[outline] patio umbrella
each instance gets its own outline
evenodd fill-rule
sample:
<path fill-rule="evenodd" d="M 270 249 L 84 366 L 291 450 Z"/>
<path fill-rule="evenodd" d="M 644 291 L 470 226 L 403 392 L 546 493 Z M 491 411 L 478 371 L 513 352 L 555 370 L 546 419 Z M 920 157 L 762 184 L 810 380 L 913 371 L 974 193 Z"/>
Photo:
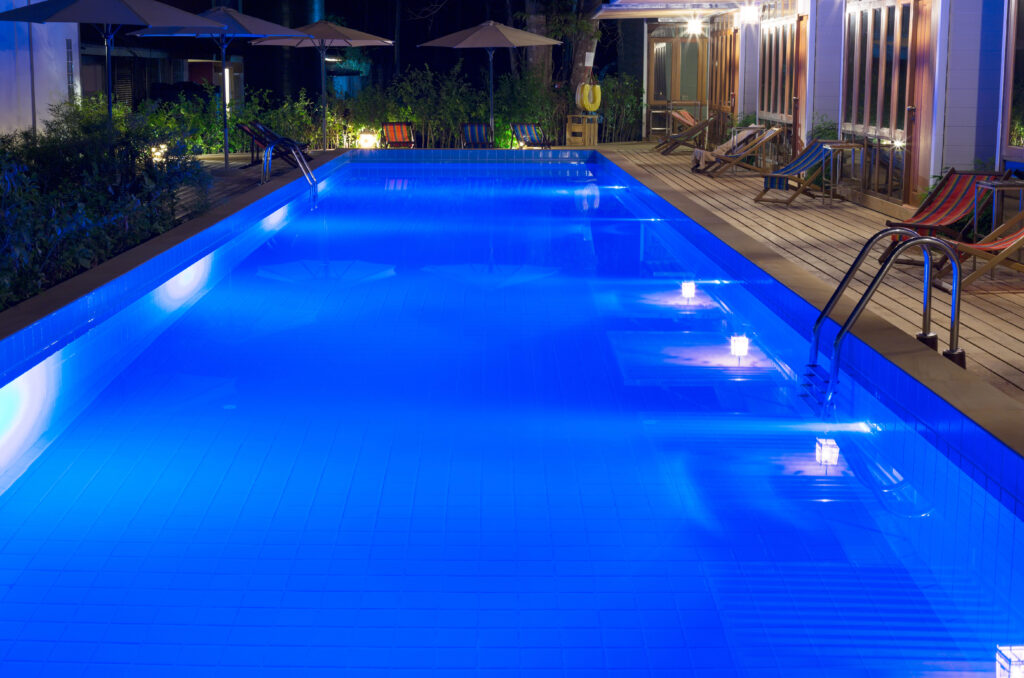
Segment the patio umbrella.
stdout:
<path fill-rule="evenodd" d="M 345 47 L 388 46 L 394 43 L 390 40 L 349 28 L 327 21 L 323 20 L 294 29 L 305 36 L 300 38 L 269 37 L 252 41 L 253 45 L 304 47 L 312 47 L 317 49 L 321 58 L 321 101 L 323 113 L 323 145 L 325 151 L 327 147 L 326 65 L 327 52 L 329 48 Z"/>
<path fill-rule="evenodd" d="M 491 134 L 494 138 L 493 89 L 493 54 L 495 49 L 552 45 L 560 45 L 560 41 L 550 39 L 530 32 L 517 29 L 492 21 L 486 21 L 478 26 L 453 33 L 419 45 L 422 46 L 461 48 L 481 48 L 486 49 L 489 61 L 489 102 Z"/>
<path fill-rule="evenodd" d="M 114 35 L 123 25 L 136 25 L 167 28 L 176 27 L 209 28 L 221 28 L 222 24 L 173 7 L 155 0 L 47 0 L 39 3 L 0 13 L 0 21 L 13 21 L 39 23 L 49 23 L 53 22 L 94 24 L 104 37 L 106 65 L 106 90 L 108 109 L 108 119 L 112 121 L 111 47 Z"/>
<path fill-rule="evenodd" d="M 301 32 L 242 13 L 227 7 L 219 7 L 203 12 L 199 15 L 224 26 L 220 28 L 149 28 L 131 33 L 130 35 L 148 37 L 207 37 L 213 39 L 218 45 L 220 49 L 224 82 L 221 89 L 224 148 L 224 166 L 226 170 L 229 165 L 227 103 L 227 86 L 226 50 L 231 41 L 236 38 L 257 38 L 270 36 L 300 38 L 307 37 Z"/>

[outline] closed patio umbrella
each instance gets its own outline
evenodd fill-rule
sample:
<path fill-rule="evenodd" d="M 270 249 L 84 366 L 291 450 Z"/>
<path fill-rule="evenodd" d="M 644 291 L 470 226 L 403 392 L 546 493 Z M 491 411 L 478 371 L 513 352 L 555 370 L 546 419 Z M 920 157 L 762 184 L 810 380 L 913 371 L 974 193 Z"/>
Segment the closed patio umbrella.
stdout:
<path fill-rule="evenodd" d="M 323 113 L 323 148 L 327 150 L 326 63 L 328 48 L 374 46 L 389 46 L 394 43 L 390 40 L 323 20 L 294 29 L 305 36 L 301 38 L 289 37 L 270 37 L 252 41 L 253 45 L 274 46 L 309 47 L 316 48 L 321 58 L 321 101 Z"/>
<path fill-rule="evenodd" d="M 283 37 L 302 38 L 307 36 L 300 32 L 287 27 L 244 14 L 228 7 L 219 7 L 200 13 L 201 16 L 224 26 L 220 28 L 149 28 L 134 32 L 130 35 L 149 37 L 207 37 L 213 39 L 220 49 L 224 82 L 221 89 L 224 148 L 224 166 L 226 170 L 229 165 L 227 102 L 227 85 L 226 50 L 231 41 L 236 38 Z"/>
<path fill-rule="evenodd" d="M 494 21 L 486 21 L 478 26 L 453 33 L 424 43 L 419 46 L 459 48 L 482 48 L 487 50 L 489 62 L 489 102 L 491 134 L 494 138 L 493 84 L 493 53 L 496 48 L 530 47 L 563 44 L 558 41 L 526 31 L 516 29 Z"/>
<path fill-rule="evenodd" d="M 204 29 L 223 28 L 222 24 L 153 0 L 47 0 L 39 3 L 0 13 L 0 21 L 11 21 L 41 23 L 82 23 L 95 25 L 104 37 L 106 65 L 106 90 L 108 109 L 108 119 L 112 120 L 111 50 L 114 35 L 123 25 L 135 25 L 168 28 L 172 27 Z"/>

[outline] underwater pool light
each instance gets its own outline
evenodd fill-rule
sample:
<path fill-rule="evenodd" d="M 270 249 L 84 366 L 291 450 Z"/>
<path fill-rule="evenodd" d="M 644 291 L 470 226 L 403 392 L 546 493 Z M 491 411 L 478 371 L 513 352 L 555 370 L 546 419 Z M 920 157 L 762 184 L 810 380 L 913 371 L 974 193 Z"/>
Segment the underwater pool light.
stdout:
<path fill-rule="evenodd" d="M 1017 646 L 997 646 L 996 657 L 996 674 L 997 678 L 1024 678 L 1024 646 L 1019 645 Z"/>
<path fill-rule="evenodd" d="M 749 352 L 749 338 L 744 335 L 735 335 L 730 338 L 730 351 L 731 355 L 739 358 L 747 356 Z"/>
<path fill-rule="evenodd" d="M 838 464 L 839 454 L 839 447 L 837 443 L 834 439 L 824 438 L 816 438 L 815 458 L 818 463 L 824 466 L 833 466 Z"/>
<path fill-rule="evenodd" d="M 696 290 L 696 283 L 693 281 L 683 281 L 680 287 L 682 299 L 691 300 L 695 298 Z"/>

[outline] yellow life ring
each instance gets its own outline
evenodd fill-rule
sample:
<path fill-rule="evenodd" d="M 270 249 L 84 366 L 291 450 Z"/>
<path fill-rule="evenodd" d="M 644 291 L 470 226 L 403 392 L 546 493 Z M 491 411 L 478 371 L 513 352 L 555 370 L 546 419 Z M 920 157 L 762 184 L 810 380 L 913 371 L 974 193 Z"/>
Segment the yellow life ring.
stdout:
<path fill-rule="evenodd" d="M 597 111 L 600 106 L 601 100 L 601 90 L 600 85 L 591 85 L 582 81 L 578 86 L 576 92 L 576 103 L 577 107 L 584 111 L 591 112 Z"/>

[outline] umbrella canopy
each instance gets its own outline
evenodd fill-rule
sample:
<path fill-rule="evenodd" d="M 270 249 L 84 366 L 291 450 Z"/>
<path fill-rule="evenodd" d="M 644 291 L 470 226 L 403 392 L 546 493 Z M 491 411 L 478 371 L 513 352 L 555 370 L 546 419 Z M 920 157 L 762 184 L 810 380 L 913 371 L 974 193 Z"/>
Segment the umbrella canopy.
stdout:
<path fill-rule="evenodd" d="M 321 100 L 323 115 L 323 148 L 327 148 L 326 64 L 327 50 L 331 48 L 348 47 L 391 46 L 393 41 L 327 21 L 322 20 L 296 29 L 295 30 L 305 36 L 301 38 L 289 37 L 270 37 L 254 40 L 253 45 L 268 46 L 312 47 L 317 49 L 321 58 Z"/>
<path fill-rule="evenodd" d="M 247 15 L 227 7 L 219 7 L 203 12 L 199 15 L 220 25 L 219 27 L 199 28 L 173 27 L 153 27 L 131 33 L 130 35 L 148 37 L 207 37 L 216 41 L 221 51 L 222 72 L 225 82 L 221 89 L 224 148 L 224 165 L 226 170 L 229 165 L 227 102 L 227 85 L 226 50 L 231 41 L 236 38 L 256 38 L 272 36 L 277 37 L 302 38 L 308 37 L 299 31 L 255 17 Z"/>
<path fill-rule="evenodd" d="M 487 50 L 489 62 L 489 101 L 491 134 L 494 138 L 493 73 L 493 53 L 496 48 L 508 48 L 558 45 L 562 42 L 526 31 L 516 29 L 494 21 L 487 21 L 475 27 L 456 32 L 424 43 L 419 46 L 459 48 L 481 48 Z"/>
<path fill-rule="evenodd" d="M 207 29 L 222 28 L 221 23 L 192 14 L 155 0 L 48 0 L 38 3 L 0 13 L 0 21 L 15 21 L 39 23 L 49 23 L 54 22 L 95 24 L 104 37 L 106 58 L 108 118 L 112 120 L 112 98 L 110 52 L 114 34 L 123 25 L 131 25 Z"/>

